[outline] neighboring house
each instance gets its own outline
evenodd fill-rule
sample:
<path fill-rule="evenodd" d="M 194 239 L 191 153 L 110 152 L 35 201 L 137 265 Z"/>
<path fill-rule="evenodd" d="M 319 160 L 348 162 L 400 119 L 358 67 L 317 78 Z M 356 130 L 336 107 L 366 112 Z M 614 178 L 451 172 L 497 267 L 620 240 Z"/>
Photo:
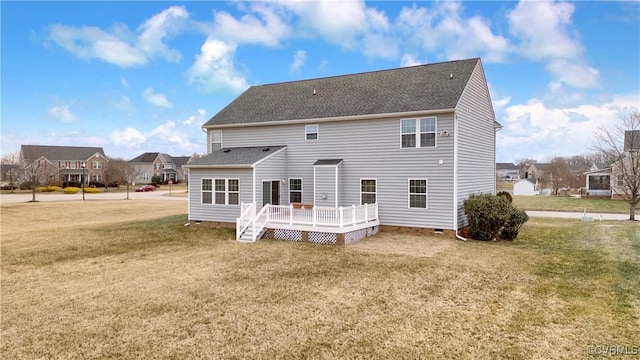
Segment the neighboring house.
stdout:
<path fill-rule="evenodd" d="M 536 180 L 540 180 L 544 179 L 547 174 L 548 170 L 548 168 L 552 165 L 549 163 L 532 163 L 528 168 L 526 173 L 525 178 L 530 178 Z"/>
<path fill-rule="evenodd" d="M 496 178 L 499 180 L 503 180 L 514 181 L 519 180 L 520 174 L 518 166 L 512 163 L 496 163 Z"/>
<path fill-rule="evenodd" d="M 102 182 L 104 178 L 104 168 L 108 160 L 102 147 L 51 146 L 43 145 L 22 145 L 20 152 L 20 165 L 23 170 L 23 175 L 26 176 L 35 166 L 43 170 L 38 172 L 41 177 L 39 181 L 47 183 L 70 182 L 75 182 L 88 184 L 91 182 Z"/>
<path fill-rule="evenodd" d="M 527 195 L 525 196 L 538 195 L 539 193 L 539 189 L 537 180 L 530 178 L 521 179 L 514 183 L 513 194 L 516 195 Z"/>
<path fill-rule="evenodd" d="M 129 160 L 129 163 L 133 165 L 139 173 L 134 182 L 137 183 L 146 183 L 151 182 L 153 176 L 159 176 L 162 182 L 166 182 L 170 180 L 177 182 L 182 182 L 185 178 L 183 167 L 183 165 L 187 163 L 190 157 L 181 156 L 177 158 L 165 153 L 153 152 L 146 152 L 133 159 Z"/>
<path fill-rule="evenodd" d="M 235 224 L 238 239 L 254 240 L 266 230 L 267 236 L 284 239 L 334 243 L 348 243 L 378 231 L 378 226 L 407 227 L 453 235 L 468 223 L 462 209 L 462 202 L 474 193 L 495 193 L 495 131 L 500 126 L 496 122 L 481 60 L 477 58 L 379 71 L 257 86 L 252 86 L 202 126 L 207 133 L 208 154 L 185 165 L 189 172 L 189 219 L 191 223 Z"/>
<path fill-rule="evenodd" d="M 605 164 L 598 164 L 600 165 L 593 164 L 589 171 L 585 173 L 586 187 L 586 192 L 588 196 L 594 196 L 611 197 L 612 195 L 611 181 L 612 171 L 611 167 L 605 167 Z"/>
<path fill-rule="evenodd" d="M 640 180 L 638 176 L 640 172 L 640 130 L 626 130 L 624 136 L 624 145 L 623 158 L 611 164 L 612 188 L 612 197 L 621 197 L 621 194 L 631 194 L 635 191 L 636 193 L 640 192 Z M 628 188 L 630 184 L 633 188 Z M 622 170 L 624 166 L 625 171 Z"/>

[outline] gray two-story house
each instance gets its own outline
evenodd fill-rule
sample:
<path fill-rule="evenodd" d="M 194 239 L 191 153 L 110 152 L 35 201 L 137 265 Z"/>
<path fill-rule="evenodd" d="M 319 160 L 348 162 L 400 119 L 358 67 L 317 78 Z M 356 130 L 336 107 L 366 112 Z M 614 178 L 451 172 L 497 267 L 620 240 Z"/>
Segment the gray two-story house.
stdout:
<path fill-rule="evenodd" d="M 500 126 L 496 122 L 481 59 L 470 59 L 363 73 L 257 86 L 252 86 L 202 126 L 207 132 L 208 154 L 185 165 L 189 172 L 189 218 L 191 223 L 235 224 L 238 239 L 254 240 L 260 236 L 330 243 L 348 243 L 386 228 L 413 228 L 432 233 L 458 234 L 458 230 L 467 224 L 462 208 L 463 201 L 472 193 L 495 193 L 495 131 Z"/>

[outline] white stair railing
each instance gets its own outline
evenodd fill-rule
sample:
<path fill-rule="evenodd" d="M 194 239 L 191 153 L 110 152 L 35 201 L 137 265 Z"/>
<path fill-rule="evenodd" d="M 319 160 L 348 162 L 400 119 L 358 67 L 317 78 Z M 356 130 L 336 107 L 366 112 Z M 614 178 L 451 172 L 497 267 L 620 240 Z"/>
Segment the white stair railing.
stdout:
<path fill-rule="evenodd" d="M 242 203 L 241 208 L 242 212 L 240 217 L 236 219 L 236 240 L 239 240 L 241 236 L 252 223 L 253 223 L 256 216 L 256 203 L 254 202 L 252 203 Z"/>

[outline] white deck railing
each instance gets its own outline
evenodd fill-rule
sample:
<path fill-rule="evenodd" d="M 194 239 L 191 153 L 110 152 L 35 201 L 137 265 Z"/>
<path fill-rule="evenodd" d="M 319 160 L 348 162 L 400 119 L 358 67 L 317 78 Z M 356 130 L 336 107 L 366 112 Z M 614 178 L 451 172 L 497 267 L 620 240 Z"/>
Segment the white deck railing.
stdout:
<path fill-rule="evenodd" d="M 273 205 L 267 204 L 256 214 L 256 203 L 241 203 L 241 215 L 236 221 L 236 239 L 238 240 L 247 229 L 251 228 L 252 241 L 255 241 L 257 237 L 262 230 L 268 223 L 275 224 L 286 224 L 292 226 L 298 225 L 311 226 L 333 227 L 340 228 L 348 226 L 367 223 L 378 219 L 378 203 L 356 206 L 332 208 L 326 207 L 296 208 L 292 205 Z"/>
<path fill-rule="evenodd" d="M 356 206 L 332 208 L 327 207 L 299 208 L 295 208 L 291 205 L 270 205 L 268 212 L 268 221 L 271 223 L 277 223 L 293 225 L 306 225 L 317 226 L 342 227 L 364 223 L 378 219 L 378 203 Z"/>

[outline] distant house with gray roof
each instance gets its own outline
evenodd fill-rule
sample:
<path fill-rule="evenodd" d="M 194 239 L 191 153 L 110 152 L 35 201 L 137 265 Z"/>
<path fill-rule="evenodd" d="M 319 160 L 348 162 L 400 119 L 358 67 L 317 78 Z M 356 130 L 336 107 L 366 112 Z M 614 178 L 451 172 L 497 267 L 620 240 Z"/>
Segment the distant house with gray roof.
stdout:
<path fill-rule="evenodd" d="M 467 223 L 462 207 L 463 201 L 472 193 L 495 193 L 495 131 L 500 126 L 496 122 L 481 60 L 476 58 L 395 69 L 256 86 L 252 86 L 203 125 L 207 135 L 207 155 L 186 164 L 189 174 L 189 219 L 192 224 L 212 223 L 236 226 L 237 239 L 251 241 L 262 236 L 293 240 L 346 244 L 386 228 L 406 227 L 427 233 L 444 233 L 452 236 Z"/>
<path fill-rule="evenodd" d="M 159 176 L 161 182 L 165 183 L 171 180 L 174 182 L 181 182 L 185 180 L 185 176 L 183 167 L 189 160 L 191 156 L 172 156 L 166 153 L 154 152 L 146 152 L 128 161 L 131 164 L 136 168 L 138 175 L 134 182 L 137 183 L 147 183 L 151 182 L 153 176 Z"/>
<path fill-rule="evenodd" d="M 42 168 L 40 181 L 44 183 L 55 183 L 68 181 L 89 184 L 91 181 L 101 183 L 104 178 L 104 168 L 108 160 L 102 147 L 61 146 L 39 145 L 22 145 L 20 152 L 20 163 L 21 169 L 28 169 L 32 167 L 38 167 Z"/>
<path fill-rule="evenodd" d="M 512 163 L 496 163 L 496 177 L 498 180 L 517 181 L 520 177 L 519 167 Z"/>

